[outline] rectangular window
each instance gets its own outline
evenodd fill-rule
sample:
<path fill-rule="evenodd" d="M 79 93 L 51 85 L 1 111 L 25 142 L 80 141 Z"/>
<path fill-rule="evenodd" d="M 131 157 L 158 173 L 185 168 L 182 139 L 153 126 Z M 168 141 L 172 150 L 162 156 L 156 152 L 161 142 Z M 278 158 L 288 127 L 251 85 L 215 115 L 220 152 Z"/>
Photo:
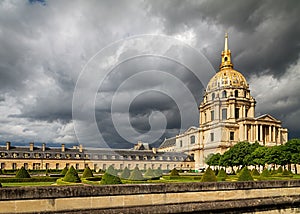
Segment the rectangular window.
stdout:
<path fill-rule="evenodd" d="M 1 169 L 5 169 L 5 163 L 1 163 Z"/>
<path fill-rule="evenodd" d="M 106 170 L 106 164 L 103 164 L 103 168 L 102 166 L 103 170 Z"/>
<path fill-rule="evenodd" d="M 70 164 L 68 162 L 67 164 L 66 162 L 66 166 L 68 169 Z"/>
<path fill-rule="evenodd" d="M 45 166 L 46 169 L 49 169 L 49 163 L 46 163 Z"/>
<path fill-rule="evenodd" d="M 16 163 L 12 163 L 12 168 L 14 171 L 17 167 L 17 164 Z"/>
<path fill-rule="evenodd" d="M 235 118 L 238 119 L 239 117 L 239 108 L 235 108 Z"/>
<path fill-rule="evenodd" d="M 180 147 L 184 146 L 182 144 L 182 140 L 180 140 Z"/>
<path fill-rule="evenodd" d="M 214 133 L 210 133 L 211 142 L 215 141 L 214 140 Z"/>
<path fill-rule="evenodd" d="M 85 169 L 86 168 L 90 166 L 86 163 L 87 164 L 84 164 Z"/>
<path fill-rule="evenodd" d="M 144 170 L 147 170 L 147 164 L 144 164 Z"/>
<path fill-rule="evenodd" d="M 76 163 L 75 168 L 77 171 L 79 169 L 79 165 L 80 164 Z"/>
<path fill-rule="evenodd" d="M 230 140 L 233 141 L 234 139 L 234 132 L 230 132 Z"/>
<path fill-rule="evenodd" d="M 56 168 L 58 171 L 59 167 L 59 163 L 56 163 Z"/>
<path fill-rule="evenodd" d="M 190 137 L 190 143 L 193 144 L 195 143 L 195 136 L 194 135 Z"/>
<path fill-rule="evenodd" d="M 28 163 L 24 163 L 24 167 L 27 171 L 28 169 Z"/>
<path fill-rule="evenodd" d="M 215 120 L 214 119 L 214 111 L 212 109 L 211 114 L 211 121 Z"/>
<path fill-rule="evenodd" d="M 225 108 L 226 109 L 222 109 L 222 120 L 227 120 L 227 109 Z"/>
<path fill-rule="evenodd" d="M 123 170 L 124 166 L 123 164 L 120 164 L 120 170 Z"/>

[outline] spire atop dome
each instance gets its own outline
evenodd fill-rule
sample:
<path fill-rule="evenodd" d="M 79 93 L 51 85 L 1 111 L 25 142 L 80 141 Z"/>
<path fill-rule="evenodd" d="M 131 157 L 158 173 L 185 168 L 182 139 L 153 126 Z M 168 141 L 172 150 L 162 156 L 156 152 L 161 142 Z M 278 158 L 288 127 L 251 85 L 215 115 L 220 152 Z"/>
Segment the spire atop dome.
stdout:
<path fill-rule="evenodd" d="M 228 48 L 228 35 L 229 34 L 225 33 L 225 37 L 224 50 L 222 52 L 222 58 L 220 68 L 220 70 L 228 68 L 233 68 L 233 65 L 231 61 L 231 53 L 229 49 Z"/>
<path fill-rule="evenodd" d="M 228 49 L 228 34 L 226 31 L 225 36 L 225 42 L 224 51 L 227 51 Z"/>

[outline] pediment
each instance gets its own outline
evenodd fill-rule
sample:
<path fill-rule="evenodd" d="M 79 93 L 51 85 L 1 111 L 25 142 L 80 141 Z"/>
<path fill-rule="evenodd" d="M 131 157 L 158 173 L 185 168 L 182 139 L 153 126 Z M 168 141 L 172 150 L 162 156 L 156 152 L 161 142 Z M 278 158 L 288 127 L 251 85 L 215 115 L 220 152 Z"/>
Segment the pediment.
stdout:
<path fill-rule="evenodd" d="M 266 115 L 262 115 L 256 118 L 257 120 L 262 121 L 279 122 L 281 122 L 270 115 L 268 114 L 264 114 Z"/>
<path fill-rule="evenodd" d="M 198 128 L 194 126 L 190 127 L 183 133 L 185 133 L 192 132 L 198 130 Z"/>

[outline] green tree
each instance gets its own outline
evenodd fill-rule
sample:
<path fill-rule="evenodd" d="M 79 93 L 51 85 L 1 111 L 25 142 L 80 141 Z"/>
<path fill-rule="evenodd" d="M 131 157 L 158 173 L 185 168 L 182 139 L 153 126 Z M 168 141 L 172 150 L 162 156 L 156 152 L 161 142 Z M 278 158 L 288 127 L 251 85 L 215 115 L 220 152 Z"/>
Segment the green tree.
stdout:
<path fill-rule="evenodd" d="M 91 169 L 87 166 L 84 170 L 82 177 L 83 178 L 93 177 L 93 173 Z"/>
<path fill-rule="evenodd" d="M 253 165 L 257 165 L 260 166 L 258 167 L 263 166 L 264 169 L 266 162 L 267 164 L 266 155 L 267 153 L 269 148 L 268 147 L 260 146 L 261 147 L 257 147 L 251 154 L 252 157 L 251 157 Z"/>
<path fill-rule="evenodd" d="M 295 174 L 297 174 L 297 169 L 296 165 L 299 164 L 300 164 L 300 139 L 292 139 L 288 141 L 285 145 L 288 150 L 290 153 L 291 157 L 290 162 L 295 165 L 294 166 Z"/>
<path fill-rule="evenodd" d="M 130 176 L 130 170 L 126 167 L 125 167 L 120 176 L 122 179 L 128 179 Z"/>
<path fill-rule="evenodd" d="M 15 177 L 18 178 L 30 178 L 30 176 L 27 170 L 22 166 L 20 170 L 18 170 Z"/>
<path fill-rule="evenodd" d="M 68 170 L 63 179 L 63 181 L 67 182 L 80 183 L 81 181 L 79 177 L 77 172 L 73 166 L 71 166 Z"/>
<path fill-rule="evenodd" d="M 215 175 L 214 171 L 209 167 L 208 167 L 202 177 L 200 181 L 203 182 L 217 182 L 217 177 Z"/>
<path fill-rule="evenodd" d="M 216 153 L 216 154 L 209 155 L 207 158 L 206 163 L 210 166 L 219 166 L 220 164 L 220 160 L 221 156 L 220 153 Z"/>
<path fill-rule="evenodd" d="M 122 184 L 121 179 L 117 176 L 115 176 L 109 173 L 105 172 L 103 176 L 102 177 L 100 184 L 106 185 L 115 184 Z"/>

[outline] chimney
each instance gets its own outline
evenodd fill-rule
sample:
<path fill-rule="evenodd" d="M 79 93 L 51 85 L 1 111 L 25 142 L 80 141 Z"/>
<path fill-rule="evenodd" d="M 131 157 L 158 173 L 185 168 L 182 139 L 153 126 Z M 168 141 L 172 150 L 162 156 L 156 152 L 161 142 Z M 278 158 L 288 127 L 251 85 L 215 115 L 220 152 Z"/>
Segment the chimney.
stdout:
<path fill-rule="evenodd" d="M 29 144 L 29 150 L 32 151 L 34 150 L 34 144 L 35 143 L 31 142 Z"/>
<path fill-rule="evenodd" d="M 65 144 L 62 144 L 61 147 L 61 151 L 64 152 L 65 152 Z"/>
<path fill-rule="evenodd" d="M 83 152 L 83 147 L 81 143 L 79 146 L 79 152 Z"/>
<path fill-rule="evenodd" d="M 42 145 L 42 151 L 44 152 L 46 149 L 46 144 L 44 142 Z"/>
<path fill-rule="evenodd" d="M 10 142 L 6 142 L 6 150 L 10 150 L 11 143 Z"/>

